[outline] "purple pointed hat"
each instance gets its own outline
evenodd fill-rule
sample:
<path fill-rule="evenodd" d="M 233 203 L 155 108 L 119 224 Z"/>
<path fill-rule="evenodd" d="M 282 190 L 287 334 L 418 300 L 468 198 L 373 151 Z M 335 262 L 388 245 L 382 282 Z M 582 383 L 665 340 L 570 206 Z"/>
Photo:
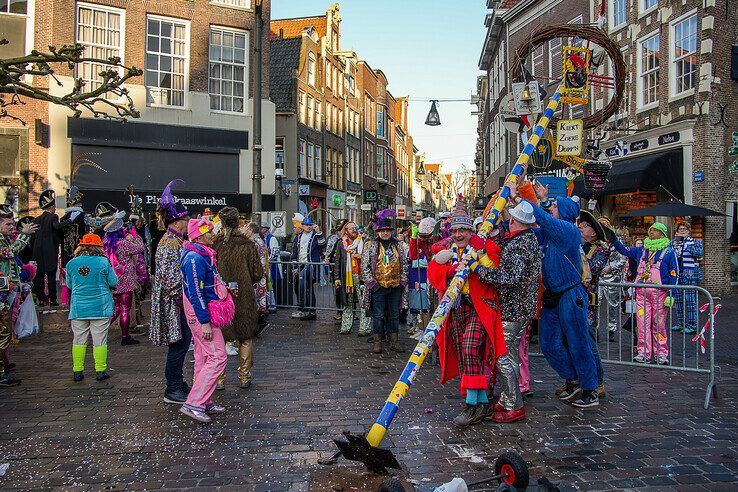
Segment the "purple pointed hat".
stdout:
<path fill-rule="evenodd" d="M 179 186 L 186 184 L 183 180 L 177 178 L 169 182 L 163 191 L 158 206 L 158 211 L 163 217 L 166 224 L 169 224 L 179 219 L 181 219 L 190 215 L 185 205 L 178 201 L 171 191 L 174 186 Z"/>

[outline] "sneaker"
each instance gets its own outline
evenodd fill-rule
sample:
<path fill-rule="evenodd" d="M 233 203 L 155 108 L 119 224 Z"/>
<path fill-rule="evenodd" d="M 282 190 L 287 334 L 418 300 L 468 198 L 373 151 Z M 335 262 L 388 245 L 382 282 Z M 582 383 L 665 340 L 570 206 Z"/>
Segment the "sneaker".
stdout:
<path fill-rule="evenodd" d="M 225 407 L 214 403 L 212 403 L 206 407 L 205 412 L 215 414 L 225 413 L 226 409 Z"/>
<path fill-rule="evenodd" d="M 555 396 L 557 396 L 557 397 L 566 390 L 568 382 L 565 381 L 564 384 L 555 390 Z M 578 381 L 574 380 L 573 382 L 578 385 Z"/>
<path fill-rule="evenodd" d="M 73 381 L 78 382 L 82 381 L 84 378 L 84 374 L 82 371 L 78 371 L 73 373 Z"/>
<path fill-rule="evenodd" d="M 300 311 L 295 311 L 291 313 L 291 318 L 293 318 L 298 319 L 302 317 L 304 313 Z"/>
<path fill-rule="evenodd" d="M 681 331 L 682 329 L 682 327 L 677 325 L 671 327 L 671 331 Z"/>
<path fill-rule="evenodd" d="M 571 404 L 576 408 L 584 409 L 593 408 L 599 406 L 599 398 L 596 390 L 588 390 L 586 391 L 581 391 L 581 396 L 575 400 Z"/>
<path fill-rule="evenodd" d="M 563 401 L 570 401 L 577 397 L 581 392 L 582 394 L 582 389 L 577 382 L 567 381 L 566 385 L 563 391 L 559 394 L 558 398 Z"/>
<path fill-rule="evenodd" d="M 21 380 L 19 379 L 14 378 L 12 375 L 8 374 L 3 374 L 0 378 L 0 386 L 4 386 L 8 387 L 12 386 L 16 386 L 21 384 Z"/>
<path fill-rule="evenodd" d="M 239 383 L 238 387 L 242 389 L 246 389 L 250 387 L 252 383 L 251 380 L 246 380 L 248 381 L 240 380 Z"/>
<path fill-rule="evenodd" d="M 237 356 L 238 354 L 238 349 L 235 345 L 235 344 L 231 342 L 227 342 L 226 345 L 226 351 L 228 356 Z"/>
<path fill-rule="evenodd" d="M 187 392 L 185 392 L 181 389 L 177 389 L 170 392 L 166 391 L 164 395 L 164 402 L 170 404 L 182 404 L 186 402 L 187 398 Z"/>
<path fill-rule="evenodd" d="M 492 419 L 494 422 L 503 423 L 510 423 L 526 419 L 525 418 L 525 408 L 521 407 L 520 409 L 514 410 L 507 410 L 497 411 L 493 412 Z"/>
<path fill-rule="evenodd" d="M 605 384 L 600 384 L 595 390 L 599 398 L 601 399 L 606 397 L 606 391 L 604 385 Z"/>
<path fill-rule="evenodd" d="M 466 404 L 466 406 L 462 413 L 455 417 L 453 421 L 454 425 L 461 428 L 465 428 L 469 426 L 482 421 L 486 417 L 487 407 L 483 410 L 481 405 L 476 405 Z"/>
<path fill-rule="evenodd" d="M 139 341 L 135 339 L 130 336 L 126 337 L 123 337 L 121 341 L 121 345 L 125 346 L 130 345 L 136 345 L 140 343 Z"/>
<path fill-rule="evenodd" d="M 212 419 L 204 412 L 199 410 L 195 410 L 187 407 L 183 405 L 179 411 L 185 415 L 197 421 L 205 423 L 209 423 Z"/>
<path fill-rule="evenodd" d="M 657 357 L 657 364 L 660 365 L 667 365 L 669 364 L 669 360 L 667 356 L 665 356 L 661 355 Z"/>
<path fill-rule="evenodd" d="M 639 354 L 634 357 L 633 360 L 634 362 L 641 363 L 645 363 L 646 361 L 645 357 L 644 355 L 639 353 Z"/>
<path fill-rule="evenodd" d="M 214 389 L 219 390 L 225 390 L 225 381 L 220 381 L 220 379 L 217 383 L 216 388 Z"/>
<path fill-rule="evenodd" d="M 96 379 L 99 382 L 104 381 L 110 378 L 110 376 L 108 372 L 106 371 L 99 371 L 101 372 L 97 372 Z"/>

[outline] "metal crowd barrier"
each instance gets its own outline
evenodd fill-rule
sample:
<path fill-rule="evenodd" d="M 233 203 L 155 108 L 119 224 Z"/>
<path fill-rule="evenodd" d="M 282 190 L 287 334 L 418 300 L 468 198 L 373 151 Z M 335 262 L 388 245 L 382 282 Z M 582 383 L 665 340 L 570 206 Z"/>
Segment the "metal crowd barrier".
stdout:
<path fill-rule="evenodd" d="M 271 280 L 277 308 L 293 308 L 300 312 L 314 313 L 318 311 L 338 311 L 336 304 L 334 283 L 331 275 L 335 265 L 328 263 L 316 263 L 312 262 L 302 263 L 298 261 L 274 261 L 269 264 L 276 267 L 278 275 L 273 275 Z"/>
<path fill-rule="evenodd" d="M 649 284 L 599 281 L 598 286 L 598 299 L 597 324 L 595 328 L 590 327 L 590 334 L 596 340 L 602 363 L 709 374 L 709 378 L 705 392 L 704 409 L 708 409 L 711 397 L 716 395 L 714 331 L 716 299 L 704 287 L 685 285 L 669 286 Z M 665 317 L 665 332 L 651 332 L 651 357 L 643 362 L 634 360 L 638 353 L 639 328 L 645 325 L 650 313 L 638 300 L 640 296 L 671 290 L 675 301 L 671 307 L 663 307 L 658 312 Z M 671 331 L 679 320 L 687 320 L 690 307 L 696 311 L 688 327 L 694 329 L 694 333 L 684 333 L 684 325 L 680 331 Z M 669 354 L 659 363 L 658 358 L 659 348 Z M 649 334 L 643 333 L 643 346 L 644 350 Z M 689 302 L 675 302 L 681 296 Z M 543 355 L 530 349 L 529 355 Z"/>

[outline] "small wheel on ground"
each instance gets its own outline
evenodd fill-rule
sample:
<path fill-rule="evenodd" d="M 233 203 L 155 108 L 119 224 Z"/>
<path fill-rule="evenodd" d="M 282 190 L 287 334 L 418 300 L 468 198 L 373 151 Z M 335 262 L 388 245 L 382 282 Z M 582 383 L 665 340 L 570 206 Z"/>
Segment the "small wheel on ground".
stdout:
<path fill-rule="evenodd" d="M 529 481 L 529 472 L 527 464 L 523 458 L 516 452 L 508 451 L 498 457 L 495 464 L 495 474 L 501 475 L 500 482 L 514 486 L 517 490 L 524 490 L 528 487 Z"/>
<path fill-rule="evenodd" d="M 394 479 L 388 479 L 381 483 L 376 492 L 407 492 L 400 480 Z"/>

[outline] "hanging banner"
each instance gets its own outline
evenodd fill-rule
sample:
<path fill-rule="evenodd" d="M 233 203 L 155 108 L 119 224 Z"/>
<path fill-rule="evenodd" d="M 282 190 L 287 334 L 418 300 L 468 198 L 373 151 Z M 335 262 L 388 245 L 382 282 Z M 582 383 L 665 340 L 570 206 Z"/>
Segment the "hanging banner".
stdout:
<path fill-rule="evenodd" d="M 564 81 L 564 90 L 560 102 L 568 104 L 587 104 L 589 96 L 590 88 L 589 68 L 590 62 L 590 50 L 586 48 L 574 46 L 564 46 L 562 52 L 562 77 Z"/>
<path fill-rule="evenodd" d="M 583 130 L 583 121 L 580 119 L 576 120 L 561 120 L 557 123 L 556 138 L 556 156 L 578 156 L 582 154 Z"/>

